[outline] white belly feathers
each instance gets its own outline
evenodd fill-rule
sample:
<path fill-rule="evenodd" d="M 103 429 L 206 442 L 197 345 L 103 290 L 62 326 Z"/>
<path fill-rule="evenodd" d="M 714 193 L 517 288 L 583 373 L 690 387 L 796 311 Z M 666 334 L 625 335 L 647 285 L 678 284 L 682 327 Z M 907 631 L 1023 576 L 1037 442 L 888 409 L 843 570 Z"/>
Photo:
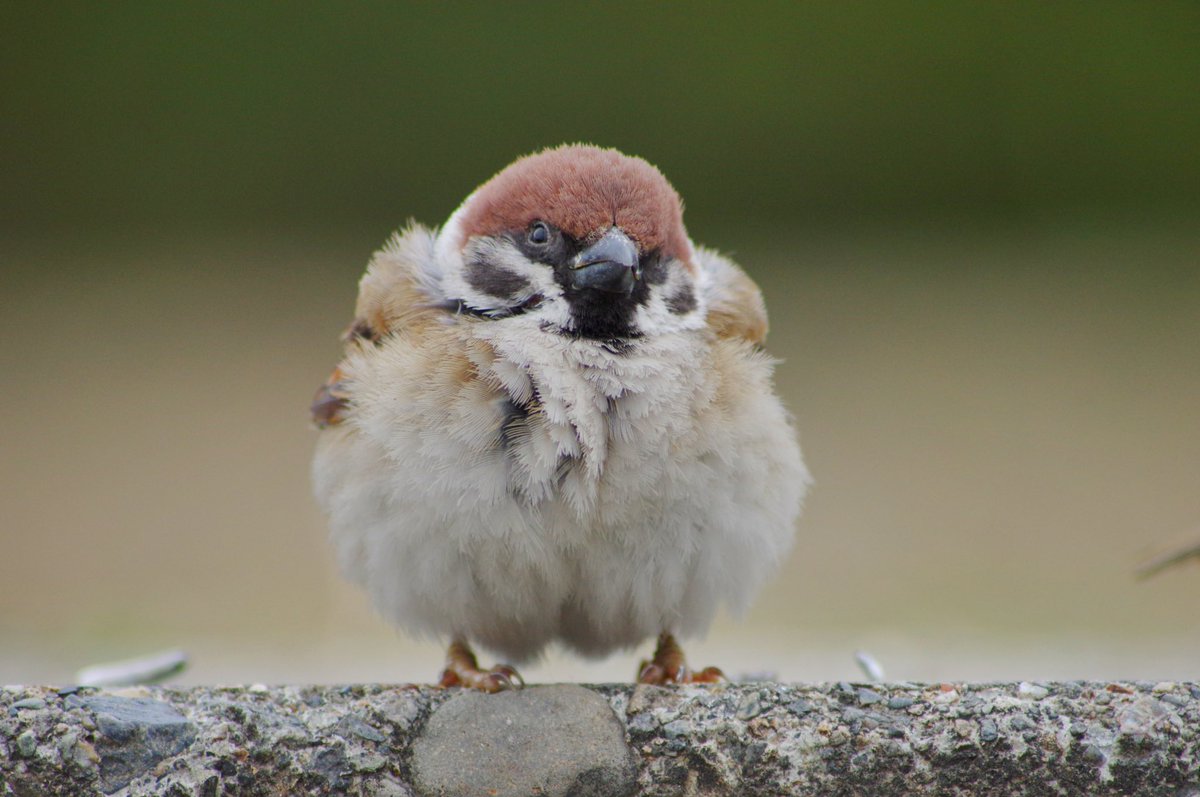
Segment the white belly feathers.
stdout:
<path fill-rule="evenodd" d="M 664 630 L 693 634 L 704 631 L 721 603 L 740 611 L 789 545 L 807 477 L 789 422 L 770 385 L 771 362 L 745 342 L 714 338 L 702 330 L 687 330 L 621 345 L 526 329 L 512 323 L 451 324 L 421 346 L 398 334 L 370 357 L 350 357 L 344 367 L 352 398 L 347 424 L 323 432 L 313 469 L 318 498 L 332 519 L 333 539 L 345 574 L 368 590 L 377 609 L 389 620 L 415 633 L 469 638 L 519 663 L 555 640 L 591 656 L 631 646 Z"/>

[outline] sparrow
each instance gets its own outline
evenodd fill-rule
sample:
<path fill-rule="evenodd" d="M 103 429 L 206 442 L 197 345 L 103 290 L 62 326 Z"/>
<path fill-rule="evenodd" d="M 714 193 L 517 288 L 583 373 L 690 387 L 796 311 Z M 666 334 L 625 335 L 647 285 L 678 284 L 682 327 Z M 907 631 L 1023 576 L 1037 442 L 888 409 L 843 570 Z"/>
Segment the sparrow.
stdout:
<path fill-rule="evenodd" d="M 760 290 L 731 259 L 693 244 L 683 224 L 681 198 L 662 174 L 645 160 L 591 145 L 564 145 L 520 158 L 475 190 L 437 231 L 412 222 L 373 256 L 361 280 L 354 319 L 344 335 L 344 355 L 310 408 L 319 432 L 312 472 L 316 499 L 329 518 L 332 542 L 343 574 L 364 589 L 382 617 L 410 633 L 449 640 L 449 652 L 440 683 L 496 692 L 523 683 L 513 665 L 530 661 L 553 642 L 592 658 L 657 638 L 657 650 L 637 676 L 645 683 L 717 681 L 719 669 L 689 670 L 675 637 L 704 633 L 721 605 L 740 613 L 788 551 L 809 479 L 790 418 L 772 387 L 773 360 L 763 350 L 768 320 Z M 512 662 L 482 669 L 471 646 L 482 646 Z"/>

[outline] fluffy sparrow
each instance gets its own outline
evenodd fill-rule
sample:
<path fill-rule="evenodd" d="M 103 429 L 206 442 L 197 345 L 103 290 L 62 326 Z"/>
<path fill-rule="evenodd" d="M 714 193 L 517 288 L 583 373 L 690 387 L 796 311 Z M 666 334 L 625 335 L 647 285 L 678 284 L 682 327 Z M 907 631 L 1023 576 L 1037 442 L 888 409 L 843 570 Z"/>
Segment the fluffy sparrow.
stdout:
<path fill-rule="evenodd" d="M 480 669 L 469 645 L 479 644 L 519 664 L 555 641 L 589 657 L 603 655 L 658 635 L 658 649 L 638 677 L 652 683 L 719 679 L 720 670 L 689 671 L 673 636 L 704 632 L 720 604 L 741 611 L 788 550 L 809 478 L 788 416 L 772 388 L 773 361 L 761 350 L 768 324 L 758 287 L 731 260 L 692 244 L 684 227 L 679 196 L 659 171 L 643 160 L 593 146 L 562 146 L 519 159 L 473 192 L 438 232 L 413 223 L 376 253 L 361 280 L 355 318 L 344 338 L 346 354 L 313 402 L 313 418 L 322 429 L 313 467 L 316 498 L 330 518 L 332 538 L 344 574 L 364 588 L 383 617 L 410 632 L 449 639 L 451 652 L 441 683 L 495 691 L 520 680 L 511 665 Z"/>

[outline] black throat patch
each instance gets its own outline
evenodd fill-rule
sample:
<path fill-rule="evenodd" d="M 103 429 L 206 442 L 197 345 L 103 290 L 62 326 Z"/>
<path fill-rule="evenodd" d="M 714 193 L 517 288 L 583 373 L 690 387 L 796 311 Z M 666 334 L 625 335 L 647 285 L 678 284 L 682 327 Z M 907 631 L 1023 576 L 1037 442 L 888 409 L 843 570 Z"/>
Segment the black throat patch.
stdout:
<path fill-rule="evenodd" d="M 583 338 L 611 341 L 641 337 L 642 333 L 635 328 L 634 321 L 637 309 L 648 303 L 652 287 L 665 281 L 666 272 L 657 251 L 642 255 L 639 265 L 640 277 L 629 294 L 616 294 L 590 289 L 580 289 L 572 287 L 569 277 L 570 264 L 564 263 L 555 265 L 555 278 L 564 291 L 564 296 L 570 306 L 574 329 L 567 332 Z"/>

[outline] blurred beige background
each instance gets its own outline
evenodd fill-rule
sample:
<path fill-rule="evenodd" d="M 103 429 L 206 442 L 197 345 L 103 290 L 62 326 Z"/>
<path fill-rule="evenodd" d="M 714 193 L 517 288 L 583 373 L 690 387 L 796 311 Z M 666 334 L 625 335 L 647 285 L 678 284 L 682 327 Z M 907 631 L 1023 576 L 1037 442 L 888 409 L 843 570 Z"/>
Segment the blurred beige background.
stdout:
<path fill-rule="evenodd" d="M 43 7 L 6 6 L 0 204 L 0 411 L 7 420 L 0 457 L 0 682 L 67 682 L 82 665 L 180 646 L 192 655 L 183 682 L 432 680 L 441 664 L 440 645 L 397 637 L 337 575 L 308 486 L 308 399 L 332 367 L 366 258 L 408 216 L 435 225 L 476 185 L 520 153 L 565 140 L 590 139 L 640 154 L 659 164 L 685 196 L 693 238 L 733 253 L 765 289 L 780 383 L 817 481 L 790 559 L 746 619 L 724 618 L 688 651 L 696 663 L 809 680 L 860 678 L 852 654 L 866 649 L 897 679 L 1196 678 L 1200 651 L 1200 567 L 1184 567 L 1138 583 L 1135 564 L 1200 534 L 1200 57 L 1200 17 L 1192 5 L 1028 7 L 1028 14 L 932 5 L 918 16 L 886 3 L 870 13 L 833 4 L 687 15 L 620 5 L 557 16 L 551 4 L 504 11 L 466 4 L 447 14 L 382 5 L 281 11 L 265 4 L 221 11 L 199 6 Z M 556 656 L 525 672 L 530 679 L 629 680 L 638 663 L 636 651 L 597 664 Z M 591 63 L 596 46 L 613 62 Z"/>

